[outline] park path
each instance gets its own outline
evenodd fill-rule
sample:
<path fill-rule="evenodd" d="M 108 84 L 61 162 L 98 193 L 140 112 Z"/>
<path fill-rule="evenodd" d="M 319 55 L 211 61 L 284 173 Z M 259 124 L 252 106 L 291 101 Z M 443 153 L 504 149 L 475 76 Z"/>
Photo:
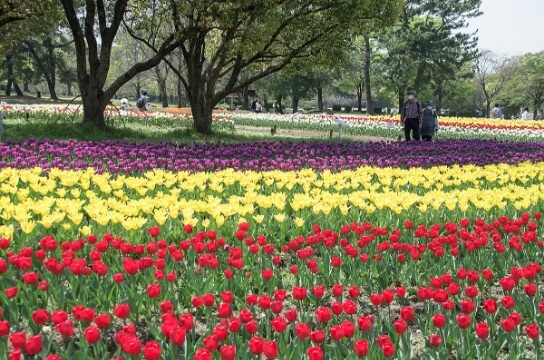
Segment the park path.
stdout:
<path fill-rule="evenodd" d="M 277 128 L 276 136 L 287 138 L 308 139 L 314 139 L 325 140 L 330 139 L 330 132 L 328 131 L 309 130 L 291 129 L 287 129 Z M 270 127 L 260 127 L 241 125 L 235 125 L 236 131 L 242 134 L 253 135 L 270 135 L 271 131 Z M 347 134 L 343 134 L 343 138 L 356 141 L 390 141 L 394 139 L 389 138 L 374 136 L 361 135 Z M 338 139 L 338 132 L 337 130 L 333 132 L 332 139 Z"/>

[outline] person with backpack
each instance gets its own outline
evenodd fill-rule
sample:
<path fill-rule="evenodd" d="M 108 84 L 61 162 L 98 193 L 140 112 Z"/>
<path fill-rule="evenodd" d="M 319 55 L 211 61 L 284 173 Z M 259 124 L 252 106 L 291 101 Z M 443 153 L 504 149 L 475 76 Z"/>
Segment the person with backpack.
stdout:
<path fill-rule="evenodd" d="M 141 111 L 147 111 L 148 104 L 148 100 L 147 91 L 144 90 L 142 93 L 142 96 L 137 100 L 136 104 L 137 108 Z"/>
<path fill-rule="evenodd" d="M 404 129 L 405 138 L 406 142 L 411 140 L 411 133 L 414 140 L 419 141 L 420 139 L 420 131 L 422 119 L 422 108 L 421 104 L 417 100 L 417 94 L 415 90 L 410 90 L 408 93 L 408 100 L 403 105 L 401 111 L 401 125 Z"/>
<path fill-rule="evenodd" d="M 423 140 L 430 141 L 435 134 L 438 129 L 438 123 L 436 109 L 435 111 L 433 103 L 430 99 L 429 101 L 427 101 L 425 109 L 423 109 L 422 116 L 421 135 Z"/>
<path fill-rule="evenodd" d="M 504 117 L 502 110 L 500 108 L 498 103 L 496 103 L 494 108 L 491 111 L 490 115 L 492 119 L 503 119 Z"/>

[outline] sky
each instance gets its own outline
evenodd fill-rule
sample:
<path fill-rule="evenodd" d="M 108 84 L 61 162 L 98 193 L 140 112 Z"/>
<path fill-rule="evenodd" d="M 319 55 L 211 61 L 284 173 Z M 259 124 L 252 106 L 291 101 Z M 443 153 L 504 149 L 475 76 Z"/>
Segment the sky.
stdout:
<path fill-rule="evenodd" d="M 530 52 L 538 52 L 544 50 L 544 0 L 482 0 L 481 10 L 483 14 L 477 18 L 469 19 L 469 24 L 468 31 L 473 31 L 478 30 L 477 36 L 479 39 L 479 48 L 483 50 L 490 50 L 496 53 L 511 56 L 521 55 Z"/>

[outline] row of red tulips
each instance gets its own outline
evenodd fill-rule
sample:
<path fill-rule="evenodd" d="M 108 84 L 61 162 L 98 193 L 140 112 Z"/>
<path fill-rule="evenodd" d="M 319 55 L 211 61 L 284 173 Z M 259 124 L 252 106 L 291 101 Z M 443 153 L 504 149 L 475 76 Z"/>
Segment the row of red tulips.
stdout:
<path fill-rule="evenodd" d="M 214 230 L 195 232 L 190 225 L 183 228 L 187 239 L 171 239 L 158 228 L 149 229 L 150 241 L 144 244 L 134 244 L 110 234 L 60 242 L 52 236 L 44 237 L 33 246 L 18 246 L 8 239 L 0 239 L 0 275 L 4 283 L 0 299 L 0 351 L 15 359 L 25 354 L 49 359 L 68 358 L 78 349 L 81 358 L 102 358 L 110 356 L 140 355 L 147 359 L 166 358 L 211 358 L 213 354 L 223 359 L 263 356 L 267 358 L 301 358 L 303 353 L 311 359 L 367 356 L 408 358 L 414 354 L 412 337 L 421 336 L 427 345 L 417 350 L 420 354 L 445 356 L 453 352 L 471 357 L 478 351 L 495 354 L 505 350 L 504 339 L 517 342 L 507 350 L 516 356 L 531 348 L 539 355 L 540 327 L 544 303 L 539 301 L 541 241 L 538 234 L 541 215 L 537 213 L 514 219 L 503 217 L 491 222 L 464 219 L 458 224 L 451 223 L 415 226 L 407 221 L 402 229 L 388 229 L 367 223 L 342 226 L 338 232 L 314 226 L 312 235 L 296 238 L 282 246 L 277 246 L 242 222 L 233 237 L 222 237 Z"/>

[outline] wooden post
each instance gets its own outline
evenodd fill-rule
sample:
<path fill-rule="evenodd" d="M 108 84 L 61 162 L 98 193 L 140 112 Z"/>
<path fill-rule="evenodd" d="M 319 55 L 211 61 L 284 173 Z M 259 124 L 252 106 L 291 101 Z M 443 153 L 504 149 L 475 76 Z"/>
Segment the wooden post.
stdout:
<path fill-rule="evenodd" d="M 330 136 L 329 134 L 330 138 L 331 140 L 333 136 L 333 129 L 330 129 Z"/>

